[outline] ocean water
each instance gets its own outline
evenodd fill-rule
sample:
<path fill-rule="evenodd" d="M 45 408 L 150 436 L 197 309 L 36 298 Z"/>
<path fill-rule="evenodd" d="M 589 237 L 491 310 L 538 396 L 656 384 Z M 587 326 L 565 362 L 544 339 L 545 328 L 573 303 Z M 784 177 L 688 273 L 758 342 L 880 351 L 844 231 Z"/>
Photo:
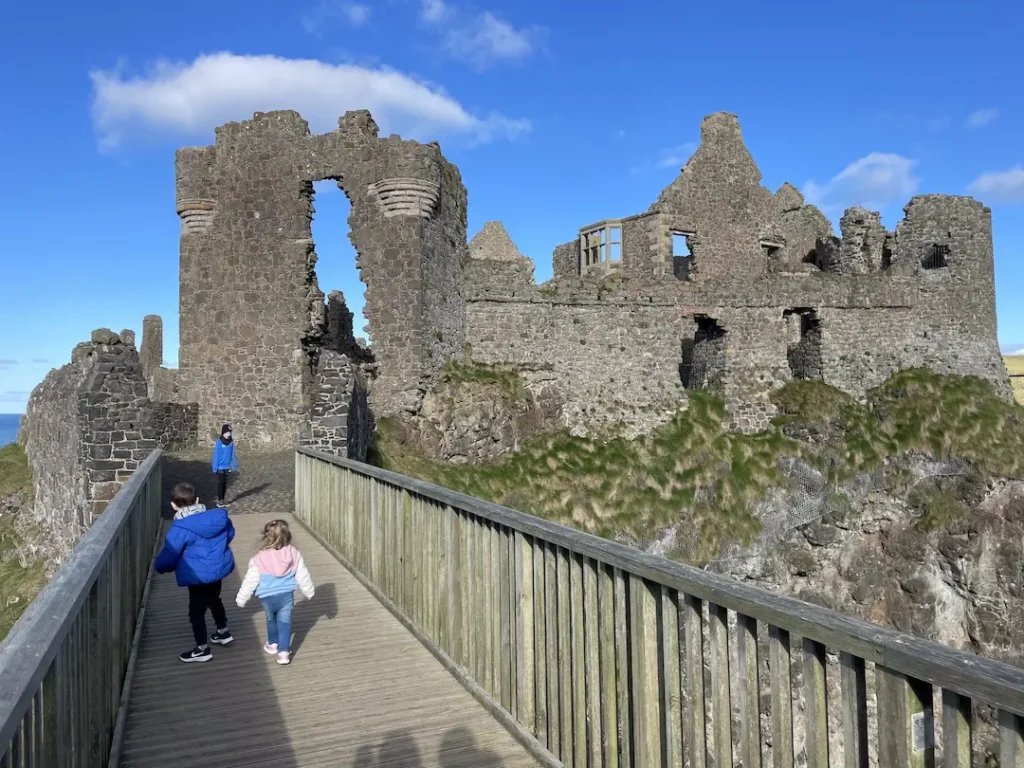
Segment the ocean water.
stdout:
<path fill-rule="evenodd" d="M 0 448 L 16 441 L 20 425 L 21 414 L 0 414 Z"/>

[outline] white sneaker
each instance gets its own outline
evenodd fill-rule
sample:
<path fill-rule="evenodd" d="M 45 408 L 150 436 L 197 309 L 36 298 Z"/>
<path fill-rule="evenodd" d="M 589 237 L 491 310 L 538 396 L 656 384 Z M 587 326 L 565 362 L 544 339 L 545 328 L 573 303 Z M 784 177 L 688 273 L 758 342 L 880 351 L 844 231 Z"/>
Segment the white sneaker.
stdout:
<path fill-rule="evenodd" d="M 276 643 L 272 643 L 266 642 L 263 647 L 264 651 L 269 655 L 274 655 L 278 653 L 278 646 Z"/>
<path fill-rule="evenodd" d="M 277 663 L 280 665 L 288 665 L 290 662 L 290 653 L 286 651 L 277 653 Z"/>

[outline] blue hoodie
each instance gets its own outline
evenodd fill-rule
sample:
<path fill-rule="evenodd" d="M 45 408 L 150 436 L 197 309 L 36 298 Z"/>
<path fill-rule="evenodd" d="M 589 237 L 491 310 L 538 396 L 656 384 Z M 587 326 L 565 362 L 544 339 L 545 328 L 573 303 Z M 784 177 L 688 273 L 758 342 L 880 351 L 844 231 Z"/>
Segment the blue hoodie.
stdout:
<path fill-rule="evenodd" d="M 175 572 L 177 584 L 181 586 L 192 586 L 216 582 L 230 574 L 236 568 L 230 545 L 236 531 L 225 509 L 219 508 L 207 510 L 203 504 L 195 504 L 178 511 L 166 535 L 164 547 L 157 557 L 153 567 L 157 573 Z"/>
<path fill-rule="evenodd" d="M 212 471 L 215 473 L 229 470 L 238 471 L 238 466 L 235 454 L 235 445 L 233 440 L 229 443 L 225 444 L 219 437 L 215 442 L 212 460 Z"/>

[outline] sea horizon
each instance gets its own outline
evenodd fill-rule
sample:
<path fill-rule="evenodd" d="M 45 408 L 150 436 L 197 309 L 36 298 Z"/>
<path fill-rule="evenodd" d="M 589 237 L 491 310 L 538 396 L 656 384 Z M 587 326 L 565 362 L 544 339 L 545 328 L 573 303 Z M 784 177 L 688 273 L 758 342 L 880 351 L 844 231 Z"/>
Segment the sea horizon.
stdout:
<path fill-rule="evenodd" d="M 16 442 L 20 426 L 21 420 L 25 414 L 15 413 L 13 414 L 0 414 L 0 448 Z"/>

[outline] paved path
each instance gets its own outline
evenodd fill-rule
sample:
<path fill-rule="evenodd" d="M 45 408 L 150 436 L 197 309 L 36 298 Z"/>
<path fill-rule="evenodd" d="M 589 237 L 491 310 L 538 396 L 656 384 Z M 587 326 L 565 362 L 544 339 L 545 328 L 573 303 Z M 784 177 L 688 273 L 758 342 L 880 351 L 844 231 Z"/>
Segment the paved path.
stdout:
<path fill-rule="evenodd" d="M 294 506 L 294 479 L 295 451 L 272 453 L 248 453 L 240 446 L 238 458 L 239 473 L 230 476 L 227 499 L 232 514 L 264 513 L 277 514 L 291 511 Z M 163 476 L 165 510 L 174 484 L 183 480 L 193 483 L 203 502 L 212 505 L 216 500 L 216 479 L 211 469 L 212 443 L 209 450 L 194 450 L 166 455 L 164 463 Z"/>
<path fill-rule="evenodd" d="M 184 665 L 176 657 L 193 643 L 187 619 L 187 590 L 176 587 L 173 575 L 154 576 L 127 715 L 122 768 L 293 768 L 312 766 L 326 768 L 524 768 L 537 763 L 435 660 L 354 577 L 294 522 L 295 544 L 302 550 L 317 589 L 312 602 L 297 595 L 293 664 L 281 667 L 262 651 L 266 625 L 256 597 L 242 610 L 233 605 L 241 577 L 237 569 L 225 582 L 224 597 L 235 642 L 226 647 L 214 647 L 214 659 L 206 663 Z M 237 531 L 234 548 L 239 566 L 244 567 L 269 514 L 232 515 Z"/>

